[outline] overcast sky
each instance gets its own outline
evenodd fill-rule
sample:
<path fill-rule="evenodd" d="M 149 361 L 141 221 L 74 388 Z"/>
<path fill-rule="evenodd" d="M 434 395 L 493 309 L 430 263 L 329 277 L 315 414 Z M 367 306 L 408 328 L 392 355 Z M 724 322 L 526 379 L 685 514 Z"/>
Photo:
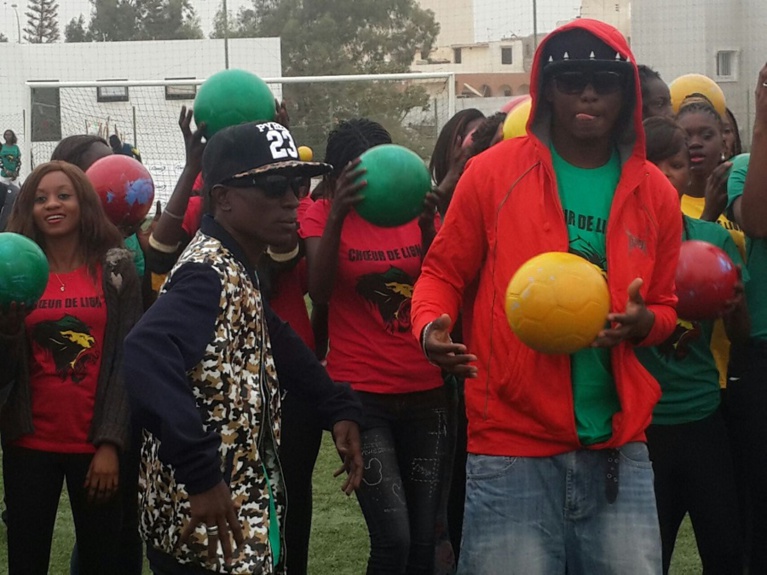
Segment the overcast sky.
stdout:
<path fill-rule="evenodd" d="M 487 40 L 483 36 L 500 34 L 506 36 L 510 32 L 521 35 L 528 34 L 532 32 L 531 19 L 533 0 L 474 0 L 476 8 L 475 27 L 478 41 Z M 577 15 L 580 2 L 576 0 L 537 0 L 537 7 L 540 31 L 547 31 L 553 28 L 558 21 L 569 19 Z M 26 21 L 26 0 L 3 0 L 0 9 L 0 30 L 13 42 L 17 40 L 16 20 L 12 5 L 16 3 L 23 35 L 23 31 Z M 59 0 L 59 20 L 62 36 L 66 25 L 72 18 L 84 14 L 87 22 L 90 12 L 90 2 L 86 0 Z M 215 13 L 222 0 L 191 0 L 200 18 L 202 27 L 206 34 L 210 31 Z M 239 7 L 251 3 L 247 0 L 228 0 L 228 8 L 235 13 Z M 529 29 L 525 28 L 525 23 L 529 24 Z"/>

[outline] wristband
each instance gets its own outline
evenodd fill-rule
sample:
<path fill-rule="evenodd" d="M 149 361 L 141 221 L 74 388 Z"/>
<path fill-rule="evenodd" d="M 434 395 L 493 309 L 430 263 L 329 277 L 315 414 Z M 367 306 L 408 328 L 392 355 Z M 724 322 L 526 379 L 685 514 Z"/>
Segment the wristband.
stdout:
<path fill-rule="evenodd" d="M 181 242 L 176 243 L 175 245 L 165 244 L 160 242 L 156 240 L 153 234 L 150 234 L 148 242 L 151 247 L 159 252 L 167 254 L 175 253 L 181 245 Z"/>

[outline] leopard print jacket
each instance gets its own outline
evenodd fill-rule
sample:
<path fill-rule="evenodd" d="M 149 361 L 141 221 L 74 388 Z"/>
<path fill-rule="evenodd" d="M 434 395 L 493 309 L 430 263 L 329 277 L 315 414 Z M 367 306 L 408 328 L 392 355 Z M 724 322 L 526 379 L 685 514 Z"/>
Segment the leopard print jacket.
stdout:
<path fill-rule="evenodd" d="M 172 282 L 174 272 L 185 263 L 199 263 L 211 266 L 219 274 L 222 286 L 215 332 L 201 360 L 187 375 L 206 429 L 221 436 L 219 451 L 224 480 L 228 483 L 242 527 L 244 543 L 236 552 L 231 566 L 226 566 L 220 546 L 214 562 L 207 559 L 207 538 L 204 525 L 198 527 L 185 545 L 179 545 L 179 537 L 190 518 L 190 506 L 184 484 L 176 481 L 173 468 L 163 463 L 158 457 L 160 441 L 148 431 L 144 431 L 140 480 L 142 534 L 148 545 L 172 556 L 181 564 L 192 564 L 216 572 L 271 575 L 282 572 L 282 564 L 274 565 L 268 534 L 270 484 L 280 524 L 284 516 L 285 504 L 284 486 L 277 456 L 280 434 L 280 397 L 276 372 L 264 316 L 260 291 L 242 263 L 216 239 L 200 232 L 195 237 L 170 273 L 161 295 Z M 264 473 L 265 469 L 269 479 L 269 486 Z"/>

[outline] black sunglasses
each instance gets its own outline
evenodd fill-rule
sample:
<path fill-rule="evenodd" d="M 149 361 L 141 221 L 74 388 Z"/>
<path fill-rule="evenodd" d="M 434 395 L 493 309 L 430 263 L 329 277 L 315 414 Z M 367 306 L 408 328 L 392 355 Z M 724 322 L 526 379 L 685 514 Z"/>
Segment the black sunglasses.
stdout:
<path fill-rule="evenodd" d="M 617 72 L 604 70 L 596 71 L 568 71 L 559 73 L 554 76 L 554 82 L 556 87 L 561 93 L 569 95 L 581 95 L 588 85 L 591 85 L 596 93 L 600 95 L 609 95 L 623 90 L 626 84 L 626 75 Z"/>
<path fill-rule="evenodd" d="M 266 196 L 272 198 L 280 198 L 284 196 L 290 188 L 299 200 L 307 196 L 310 190 L 310 183 L 309 178 L 297 176 L 288 176 L 276 174 L 270 175 L 251 175 L 234 178 L 222 182 L 222 185 L 235 188 L 257 188 L 264 191 Z"/>

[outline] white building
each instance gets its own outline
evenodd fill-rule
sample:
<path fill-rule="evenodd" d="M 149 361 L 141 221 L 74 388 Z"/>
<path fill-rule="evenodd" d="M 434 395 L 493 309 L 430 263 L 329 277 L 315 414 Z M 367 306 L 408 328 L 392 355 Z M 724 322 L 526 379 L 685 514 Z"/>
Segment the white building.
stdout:
<path fill-rule="evenodd" d="M 437 47 L 448 47 L 461 44 L 471 44 L 475 43 L 474 18 L 474 0 L 417 0 L 421 8 L 432 10 L 435 16 L 435 20 L 440 24 L 440 31 L 437 41 Z"/>
<path fill-rule="evenodd" d="M 744 145 L 748 145 L 753 121 L 753 95 L 758 73 L 767 56 L 767 2 L 763 0 L 744 0 L 725 2 L 718 0 L 697 0 L 694 4 L 661 0 L 640 0 L 632 4 L 632 48 L 639 62 L 655 68 L 667 82 L 687 73 L 701 73 L 715 79 L 724 91 L 728 105 L 738 120 Z"/>
<path fill-rule="evenodd" d="M 631 4 L 630 0 L 582 0 L 580 15 L 583 18 L 589 18 L 599 20 L 609 24 L 617 28 L 631 43 Z"/>
<path fill-rule="evenodd" d="M 5 63 L 0 70 L 0 81 L 3 87 L 0 130 L 12 129 L 17 133 L 23 156 L 22 176 L 36 165 L 47 160 L 59 139 L 73 134 L 90 133 L 113 134 L 116 128 L 124 140 L 138 147 L 155 180 L 158 196 L 164 199 L 171 192 L 185 159 L 183 140 L 177 124 L 181 105 L 192 106 L 196 87 L 183 81 L 201 80 L 225 68 L 225 40 L 191 40 L 136 42 L 34 44 L 0 43 L 0 59 Z M 228 44 L 229 67 L 249 70 L 264 78 L 281 77 L 281 52 L 279 38 L 260 39 L 231 39 Z M 145 81 L 150 80 L 179 80 L 171 87 L 32 88 L 29 82 L 91 82 L 105 80 Z M 281 93 L 281 85 L 270 86 L 278 98 Z"/>

